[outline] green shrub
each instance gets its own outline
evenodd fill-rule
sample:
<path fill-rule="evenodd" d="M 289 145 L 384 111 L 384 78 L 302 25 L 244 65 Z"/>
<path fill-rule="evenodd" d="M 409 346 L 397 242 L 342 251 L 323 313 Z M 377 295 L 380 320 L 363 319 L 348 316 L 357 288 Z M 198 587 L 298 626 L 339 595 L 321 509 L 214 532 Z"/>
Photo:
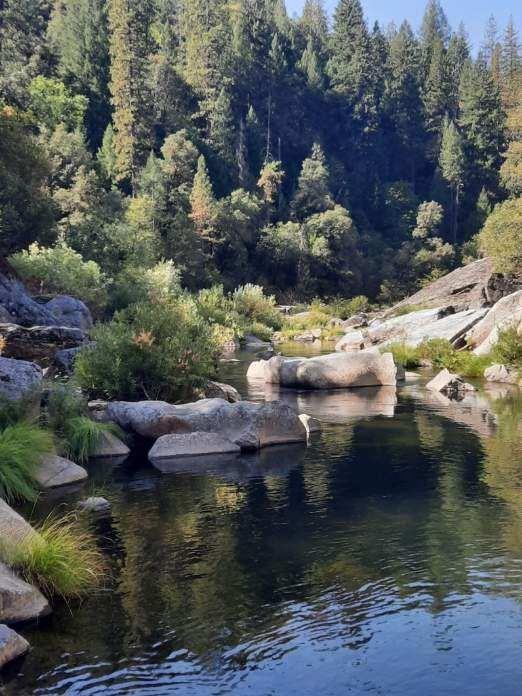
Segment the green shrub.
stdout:
<path fill-rule="evenodd" d="M 232 306 L 238 314 L 245 317 L 252 322 L 258 322 L 276 330 L 281 328 L 282 324 L 282 317 L 276 306 L 276 302 L 274 297 L 265 295 L 262 287 L 250 284 L 239 287 L 234 291 L 232 298 Z"/>
<path fill-rule="evenodd" d="M 487 219 L 485 224 L 479 235 L 479 243 L 481 250 L 484 254 L 493 257 L 495 271 L 504 274 L 519 273 L 522 266 L 522 196 L 504 202 L 497 205 Z"/>
<path fill-rule="evenodd" d="M 0 433 L 0 498 L 4 498 L 8 502 L 16 500 L 34 500 L 37 496 L 38 487 L 35 481 L 34 475 L 42 456 L 52 453 L 54 449 L 52 434 L 32 424 L 22 422 L 5 427 Z"/>
<path fill-rule="evenodd" d="M 106 573 L 106 565 L 102 553 L 98 550 L 94 537 L 80 525 L 75 516 L 71 515 L 59 520 L 48 519 L 36 530 L 37 534 L 28 535 L 20 542 L 13 545 L 3 545 L 0 554 L 8 564 L 14 568 L 29 582 L 36 585 L 49 597 L 57 595 L 67 600 L 80 597 L 93 588 L 100 584 Z"/>
<path fill-rule="evenodd" d="M 326 305 L 327 311 L 331 316 L 338 317 L 345 320 L 357 314 L 368 311 L 370 306 L 369 300 L 366 296 L 360 295 L 350 299 L 340 298 L 335 298 Z"/>
<path fill-rule="evenodd" d="M 181 293 L 180 276 L 172 261 L 163 261 L 150 268 L 127 266 L 120 271 L 112 283 L 110 289 L 110 299 L 109 308 L 111 312 L 119 311 L 139 302 L 145 302 L 151 300 L 158 300 L 162 301 Z"/>
<path fill-rule="evenodd" d="M 459 351 L 454 348 L 449 341 L 442 339 L 431 339 L 422 343 L 418 349 L 420 358 L 431 361 L 433 365 L 436 369 L 446 369 L 463 377 L 482 377 L 485 369 L 491 364 L 491 358 L 488 356 L 478 356 L 468 351 Z"/>
<path fill-rule="evenodd" d="M 140 303 L 118 313 L 110 323 L 96 327 L 93 333 L 95 345 L 81 352 L 75 363 L 75 373 L 79 385 L 91 394 L 115 399 L 162 399 L 176 401 L 192 394 L 215 370 L 215 359 L 218 349 L 214 341 L 212 328 L 199 314 L 195 301 L 186 295 L 164 302 Z"/>
<path fill-rule="evenodd" d="M 63 243 L 50 248 L 41 247 L 36 242 L 25 251 L 20 252 L 10 257 L 9 261 L 24 280 L 38 283 L 43 293 L 53 292 L 69 294 L 82 299 L 96 312 L 102 311 L 107 301 L 106 283 L 105 278 L 97 263 L 93 261 L 84 261 L 81 255 Z"/>
<path fill-rule="evenodd" d="M 419 350 L 416 348 L 411 346 L 404 342 L 395 342 L 388 345 L 382 349 L 382 352 L 390 352 L 393 354 L 395 363 L 404 367 L 405 368 L 413 368 L 421 366 L 421 358 L 419 354 Z"/>
<path fill-rule="evenodd" d="M 518 332 L 517 327 L 511 326 L 499 332 L 498 340 L 492 351 L 492 357 L 495 362 L 518 367 L 522 367 L 522 337 Z"/>

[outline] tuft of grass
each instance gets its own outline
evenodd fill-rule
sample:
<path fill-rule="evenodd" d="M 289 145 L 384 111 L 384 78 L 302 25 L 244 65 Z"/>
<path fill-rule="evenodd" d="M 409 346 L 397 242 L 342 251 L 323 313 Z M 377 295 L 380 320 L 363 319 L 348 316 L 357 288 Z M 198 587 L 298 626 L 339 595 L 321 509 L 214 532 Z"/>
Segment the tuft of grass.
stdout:
<path fill-rule="evenodd" d="M 393 355 L 395 363 L 404 367 L 405 368 L 413 368 L 421 366 L 421 359 L 418 348 L 413 347 L 404 342 L 393 342 L 383 348 L 381 352 L 391 352 Z"/>
<path fill-rule="evenodd" d="M 22 422 L 5 427 L 0 433 L 0 497 L 9 502 L 19 500 L 35 500 L 38 494 L 38 488 L 34 477 L 36 469 L 40 462 L 41 457 L 54 451 L 54 446 L 52 434 L 32 424 Z"/>
<path fill-rule="evenodd" d="M 96 451 L 104 433 L 111 433 L 121 438 L 123 436 L 119 428 L 115 424 L 97 422 L 92 420 L 86 416 L 78 416 L 68 420 L 65 424 L 63 433 L 66 456 L 79 463 L 87 461 Z"/>
<path fill-rule="evenodd" d="M 522 337 L 515 326 L 511 326 L 499 332 L 498 340 L 492 351 L 492 356 L 495 362 L 516 367 L 522 367 Z"/>
<path fill-rule="evenodd" d="M 100 585 L 106 573 L 106 565 L 104 557 L 97 547 L 93 535 L 82 526 L 74 514 L 70 514 L 60 519 L 47 518 L 37 529 L 38 533 L 27 536 L 19 543 L 3 547 L 2 552 L 5 561 L 18 572 L 29 582 L 36 585 L 49 597 L 58 596 L 66 600 L 79 598 L 94 588 Z"/>
<path fill-rule="evenodd" d="M 18 400 L 10 400 L 0 396 L 0 430 L 8 426 L 16 424 L 23 421 L 28 422 L 38 419 L 35 416 L 35 404 L 37 400 L 36 394 L 29 394 Z"/>
<path fill-rule="evenodd" d="M 418 351 L 420 358 L 429 360 L 435 368 L 440 369 L 446 368 L 451 372 L 456 373 L 463 377 L 474 378 L 482 377 L 485 369 L 493 362 L 490 356 L 478 356 L 468 351 L 459 351 L 454 348 L 449 341 L 442 339 L 433 339 L 425 341 L 419 346 Z"/>
<path fill-rule="evenodd" d="M 395 318 L 399 317 L 404 316 L 411 313 L 421 311 L 427 309 L 426 305 L 420 304 L 412 304 L 410 305 L 405 305 L 396 309 L 390 316 L 390 318 Z"/>

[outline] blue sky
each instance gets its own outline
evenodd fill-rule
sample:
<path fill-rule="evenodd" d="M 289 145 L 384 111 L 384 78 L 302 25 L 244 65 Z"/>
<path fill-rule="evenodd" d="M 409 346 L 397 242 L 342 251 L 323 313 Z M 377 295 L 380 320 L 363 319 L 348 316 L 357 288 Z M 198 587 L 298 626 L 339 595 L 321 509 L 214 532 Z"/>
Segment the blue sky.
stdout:
<path fill-rule="evenodd" d="M 471 40 L 475 47 L 480 44 L 488 17 L 493 13 L 497 18 L 499 26 L 503 29 L 511 13 L 520 29 L 522 24 L 522 11 L 520 2 L 516 0 L 461 0 L 448 0 L 443 3 L 452 27 L 457 28 L 460 21 L 464 21 Z M 378 19 L 384 28 L 392 19 L 398 24 L 404 19 L 408 19 L 415 29 L 420 25 L 425 5 L 424 0 L 362 0 L 367 19 L 371 24 Z M 299 13 L 305 0 L 285 0 L 289 14 Z M 337 0 L 325 0 L 325 5 L 331 14 L 335 7 Z"/>

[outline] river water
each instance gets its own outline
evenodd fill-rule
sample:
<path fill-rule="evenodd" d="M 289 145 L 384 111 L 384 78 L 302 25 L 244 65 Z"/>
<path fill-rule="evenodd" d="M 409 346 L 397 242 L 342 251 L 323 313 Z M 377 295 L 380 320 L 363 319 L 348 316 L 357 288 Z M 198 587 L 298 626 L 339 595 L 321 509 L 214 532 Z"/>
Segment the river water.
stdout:
<path fill-rule="evenodd" d="M 251 399 L 282 397 L 323 422 L 322 432 L 313 435 L 309 446 L 275 447 L 237 460 L 189 462 L 168 475 L 155 471 L 142 457 L 118 466 L 99 465 L 91 470 L 91 491 L 106 496 L 112 503 L 111 519 L 95 522 L 95 530 L 110 562 L 111 576 L 105 588 L 79 606 L 57 608 L 50 618 L 21 630 L 34 647 L 32 653 L 6 675 L 5 694 L 122 694 L 334 696 L 350 694 L 409 696 L 450 694 L 520 696 L 522 687 L 522 393 L 502 388 L 467 396 L 462 402 L 451 402 L 413 382 L 399 388 L 321 393 L 268 392 L 245 385 L 246 355 L 223 366 L 223 375 Z M 43 516 L 54 501 L 44 500 L 34 514 Z M 69 494 L 62 509 L 75 501 Z"/>

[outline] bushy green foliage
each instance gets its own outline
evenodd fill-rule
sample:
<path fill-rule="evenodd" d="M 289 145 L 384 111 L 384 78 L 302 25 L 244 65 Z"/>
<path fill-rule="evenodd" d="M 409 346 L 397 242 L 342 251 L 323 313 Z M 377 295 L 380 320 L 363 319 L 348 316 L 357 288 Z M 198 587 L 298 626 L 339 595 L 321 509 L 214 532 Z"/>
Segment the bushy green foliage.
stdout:
<path fill-rule="evenodd" d="M 21 541 L 15 544 L 3 543 L 0 549 L 0 556 L 29 582 L 35 584 L 49 597 L 58 596 L 66 600 L 77 599 L 100 584 L 106 573 L 106 564 L 102 554 L 97 547 L 95 537 L 82 527 L 76 517 L 72 514 L 60 519 L 49 518 L 36 528 L 37 533 L 28 535 Z"/>
<path fill-rule="evenodd" d="M 80 298 L 99 312 L 105 305 L 107 298 L 105 277 L 97 263 L 93 261 L 84 261 L 81 255 L 65 244 L 61 243 L 53 247 L 46 248 L 34 243 L 25 251 L 20 252 L 10 257 L 9 261 L 24 280 L 39 283 L 42 292 L 53 292 L 69 294 Z"/>
<path fill-rule="evenodd" d="M 88 105 L 88 99 L 83 95 L 74 94 L 59 80 L 38 75 L 31 82 L 28 89 L 30 100 L 30 107 L 35 114 L 39 122 L 51 131 L 60 124 L 64 124 L 71 130 L 82 128 L 84 116 Z"/>
<path fill-rule="evenodd" d="M 149 301 L 162 301 L 181 293 L 180 274 L 171 261 L 162 261 L 150 268 L 140 266 L 125 266 L 116 276 L 110 286 L 109 295 L 109 308 L 112 312 L 124 309 L 133 304 Z"/>
<path fill-rule="evenodd" d="M 450 342 L 444 339 L 432 339 L 422 343 L 417 350 L 420 358 L 430 361 L 436 369 L 441 369 L 446 368 L 450 371 L 464 377 L 474 378 L 482 377 L 485 369 L 493 362 L 489 356 L 478 356 L 469 351 L 463 350 L 457 350 L 452 346 Z"/>
<path fill-rule="evenodd" d="M 162 399 L 174 401 L 190 396 L 193 390 L 201 385 L 215 370 L 214 362 L 217 350 L 209 324 L 199 314 L 196 302 L 188 296 L 184 295 L 161 302 L 138 303 L 118 313 L 110 323 L 97 326 L 93 333 L 95 345 L 81 352 L 75 363 L 75 373 L 80 386 L 91 394 L 115 399 Z"/>
<path fill-rule="evenodd" d="M 497 205 L 487 220 L 480 234 L 479 241 L 482 252 L 493 258 L 495 270 L 500 273 L 519 273 L 522 268 L 522 196 Z"/>
<path fill-rule="evenodd" d="M 512 366 L 522 367 L 522 336 L 516 326 L 510 326 L 499 332 L 498 340 L 493 349 L 492 356 L 495 362 Z"/>
<path fill-rule="evenodd" d="M 280 328 L 282 322 L 280 313 L 276 307 L 276 302 L 274 297 L 265 295 L 262 287 L 250 284 L 247 284 L 236 289 L 233 294 L 232 299 L 232 305 L 236 312 L 250 320 L 261 323 L 271 328 L 275 329 Z"/>
<path fill-rule="evenodd" d="M 382 352 L 391 352 L 393 355 L 395 363 L 404 367 L 405 368 L 415 368 L 421 365 L 420 351 L 416 348 L 404 342 L 394 342 L 382 348 Z"/>
<path fill-rule="evenodd" d="M 9 425 L 0 432 L 0 497 L 8 501 L 19 500 L 34 500 L 37 495 L 38 487 L 35 481 L 34 475 L 42 456 L 52 453 L 54 449 L 53 439 L 50 433 L 33 424 L 25 422 L 20 422 L 16 424 Z"/>

